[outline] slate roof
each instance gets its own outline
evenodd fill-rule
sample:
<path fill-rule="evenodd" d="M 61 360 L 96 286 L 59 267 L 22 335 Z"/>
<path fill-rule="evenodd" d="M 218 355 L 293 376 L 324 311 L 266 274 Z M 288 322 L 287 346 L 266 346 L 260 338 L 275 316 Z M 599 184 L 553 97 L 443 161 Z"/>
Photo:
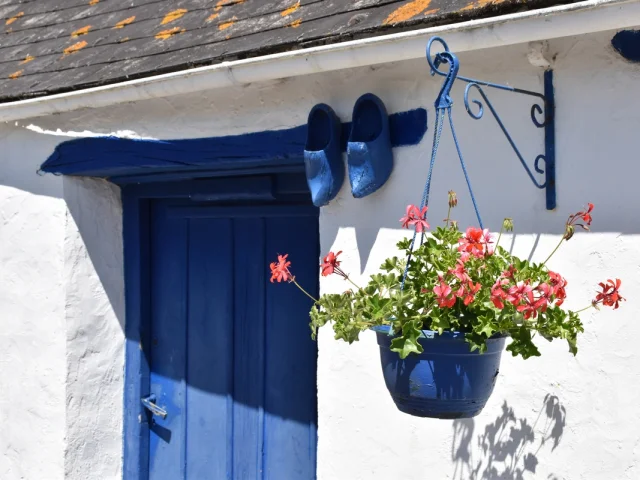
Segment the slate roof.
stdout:
<path fill-rule="evenodd" d="M 59 93 L 238 59 L 395 32 L 542 7 L 572 1 L 564 0 L 0 0 L 0 14 L 4 19 L 0 48 L 0 103 Z"/>

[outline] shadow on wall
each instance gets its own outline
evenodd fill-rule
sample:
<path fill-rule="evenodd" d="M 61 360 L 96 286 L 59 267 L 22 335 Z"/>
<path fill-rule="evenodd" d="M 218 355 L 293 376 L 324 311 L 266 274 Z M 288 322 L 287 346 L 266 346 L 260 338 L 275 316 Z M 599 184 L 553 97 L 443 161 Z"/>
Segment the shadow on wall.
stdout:
<path fill-rule="evenodd" d="M 65 238 L 67 272 L 70 276 L 67 302 L 74 299 L 70 306 L 79 310 L 73 313 L 91 320 L 90 324 L 93 329 L 110 329 L 104 320 L 112 314 L 117 318 L 120 328 L 124 333 L 124 268 L 122 226 L 122 207 L 119 187 L 102 179 L 75 177 L 63 177 L 64 195 L 70 217 Z M 87 255 L 93 268 L 88 268 L 78 261 Z M 99 292 L 103 289 L 106 296 L 102 297 Z M 94 330 L 94 339 L 99 339 Z M 92 302 L 83 301 L 91 297 Z"/>
<path fill-rule="evenodd" d="M 555 450 L 561 441 L 566 422 L 566 410 L 557 397 L 549 394 L 544 397 L 542 408 L 533 424 L 529 424 L 526 418 L 519 418 L 505 400 L 502 406 L 502 413 L 480 433 L 475 434 L 475 419 L 457 420 L 453 422 L 454 434 L 452 448 L 452 460 L 454 464 L 453 480 L 525 480 L 525 472 L 535 475 L 540 460 L 538 456 L 544 447 L 551 443 L 551 453 Z M 547 480 L 559 480 L 552 474 L 547 476 Z M 473 455 L 473 450 L 480 452 L 479 458 Z M 477 442 L 475 450 L 473 442 Z"/>
<path fill-rule="evenodd" d="M 63 198 L 63 187 L 61 178 L 53 175 L 38 175 L 37 172 L 42 162 L 60 142 L 60 137 L 41 135 L 10 124 L 2 124 L 0 128 L 0 143 L 2 147 L 2 162 L 0 170 L 0 185 L 9 187 L 36 195 L 58 198 Z"/>

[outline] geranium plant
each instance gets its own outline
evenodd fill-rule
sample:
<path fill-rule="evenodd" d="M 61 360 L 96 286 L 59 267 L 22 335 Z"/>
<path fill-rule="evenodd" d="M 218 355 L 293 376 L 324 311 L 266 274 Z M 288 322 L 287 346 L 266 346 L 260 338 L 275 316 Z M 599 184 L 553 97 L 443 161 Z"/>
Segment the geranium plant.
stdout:
<path fill-rule="evenodd" d="M 327 254 L 321 266 L 321 275 L 340 275 L 350 287 L 343 294 L 326 294 L 316 299 L 300 286 L 291 272 L 288 255 L 280 255 L 277 262 L 271 264 L 272 282 L 290 281 L 315 301 L 310 313 L 312 337 L 316 337 L 317 329 L 329 323 L 333 325 L 335 337 L 351 343 L 358 340 L 360 332 L 375 326 L 389 325 L 394 335 L 390 348 L 404 358 L 413 353 L 422 353 L 422 347 L 418 341 L 423 330 L 463 332 L 471 350 L 485 351 L 487 338 L 498 335 L 512 337 L 507 350 L 524 358 L 541 355 L 532 338 L 538 335 L 548 340 L 561 339 L 568 341 L 570 353 L 577 354 L 577 335 L 584 331 L 579 313 L 602 305 L 616 309 L 624 299 L 619 293 L 620 279 L 603 281 L 592 302 L 581 310 L 568 310 L 563 308 L 567 293 L 567 280 L 560 274 L 549 269 L 547 263 L 563 243 L 571 239 L 577 227 L 588 231 L 592 221 L 593 204 L 567 218 L 563 238 L 545 261 L 537 263 L 515 257 L 499 244 L 504 232 L 513 230 L 512 219 L 505 219 L 497 238 L 487 230 L 471 227 L 462 233 L 449 217 L 457 202 L 455 192 L 449 192 L 449 214 L 443 226 L 428 234 L 427 207 L 408 206 L 404 217 L 400 220 L 403 227 L 415 229 L 416 236 L 398 242 L 398 249 L 405 252 L 404 259 L 396 256 L 387 259 L 380 267 L 383 272 L 373 275 L 366 286 L 358 287 L 340 267 L 340 252 Z"/>

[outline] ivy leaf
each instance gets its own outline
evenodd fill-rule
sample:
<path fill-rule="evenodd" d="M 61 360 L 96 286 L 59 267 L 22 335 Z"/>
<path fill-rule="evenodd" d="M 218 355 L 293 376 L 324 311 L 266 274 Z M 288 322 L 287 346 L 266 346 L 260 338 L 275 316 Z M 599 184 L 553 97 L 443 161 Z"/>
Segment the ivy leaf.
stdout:
<path fill-rule="evenodd" d="M 391 351 L 397 352 L 401 359 L 405 359 L 410 353 L 422 353 L 423 349 L 418 340 L 421 334 L 420 326 L 421 322 L 411 321 L 404 324 L 402 328 L 402 335 L 393 339 L 391 343 Z"/>
<path fill-rule="evenodd" d="M 486 335 L 486 338 L 490 338 L 497 330 L 493 322 L 494 319 L 488 315 L 483 315 L 476 317 L 479 323 L 474 326 L 474 331 L 480 334 Z"/>
<path fill-rule="evenodd" d="M 521 355 L 525 359 L 535 356 L 541 356 L 540 352 L 532 341 L 531 331 L 523 325 L 512 334 L 512 341 L 506 349 L 511 352 L 513 356 Z"/>
<path fill-rule="evenodd" d="M 446 315 L 442 315 L 443 311 L 433 311 L 430 315 L 431 320 L 430 329 L 436 331 L 441 335 L 444 331 L 450 329 L 451 325 L 449 319 Z"/>

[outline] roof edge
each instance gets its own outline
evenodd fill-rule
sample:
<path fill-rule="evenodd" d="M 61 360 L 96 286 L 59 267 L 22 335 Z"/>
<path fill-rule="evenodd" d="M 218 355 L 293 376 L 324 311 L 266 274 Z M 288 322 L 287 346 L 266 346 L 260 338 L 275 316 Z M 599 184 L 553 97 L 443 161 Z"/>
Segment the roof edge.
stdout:
<path fill-rule="evenodd" d="M 331 71 L 420 58 L 424 57 L 427 40 L 434 35 L 444 36 L 452 51 L 461 52 L 631 27 L 640 25 L 640 0 L 588 0 L 582 2 L 451 24 L 327 45 L 228 62 L 76 91 L 0 104 L 0 121 L 10 121 L 51 115 L 80 109 L 99 108 L 117 104 L 197 92 L 217 88 L 240 85 Z"/>

